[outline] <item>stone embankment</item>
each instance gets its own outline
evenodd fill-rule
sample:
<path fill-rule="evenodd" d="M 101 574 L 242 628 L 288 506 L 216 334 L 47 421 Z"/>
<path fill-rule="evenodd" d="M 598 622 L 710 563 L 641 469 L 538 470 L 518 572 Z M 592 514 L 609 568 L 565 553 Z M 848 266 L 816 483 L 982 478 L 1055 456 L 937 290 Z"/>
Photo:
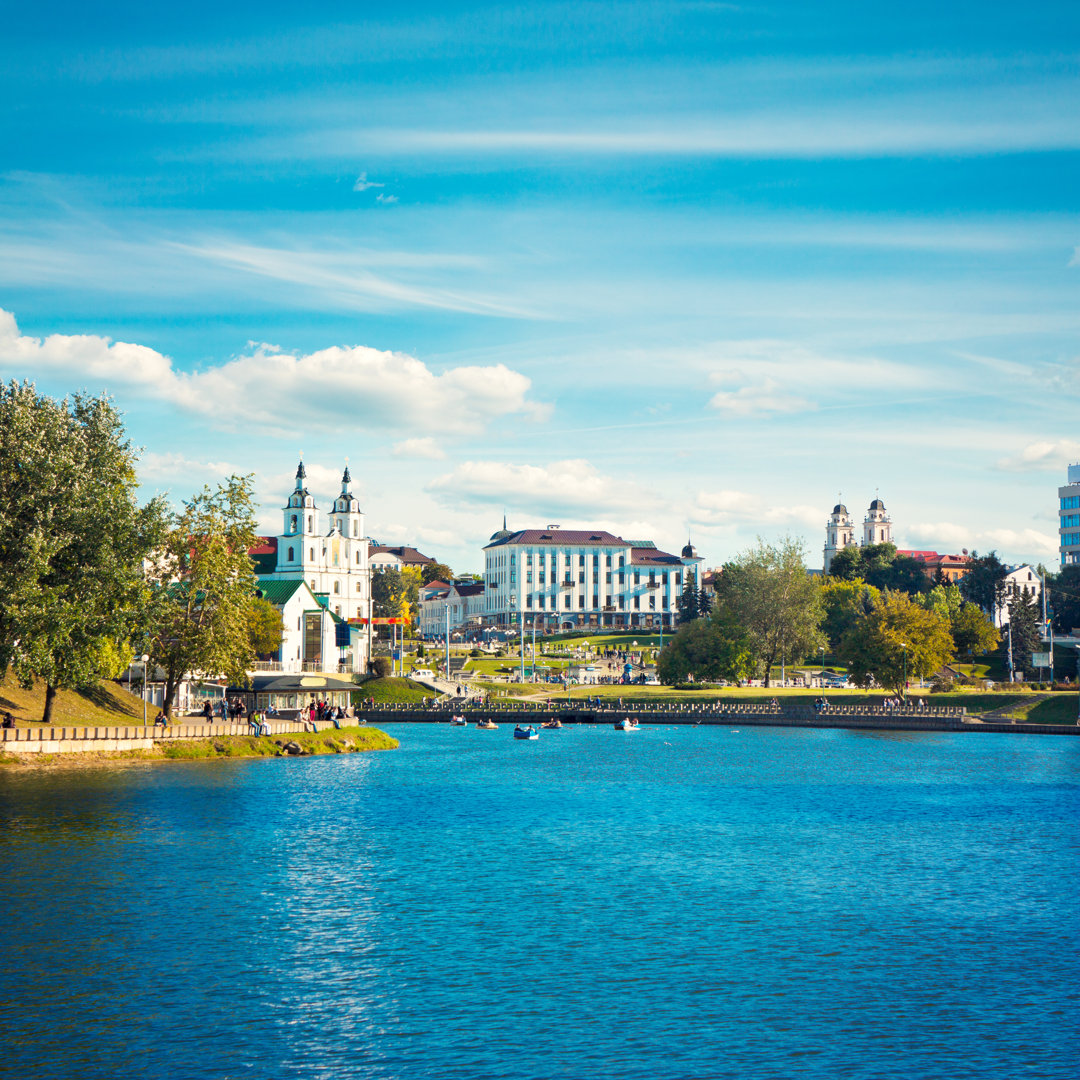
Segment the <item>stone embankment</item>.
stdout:
<path fill-rule="evenodd" d="M 248 723 L 186 723 L 181 721 L 165 727 L 158 725 L 79 727 L 30 727 L 0 730 L 0 754 L 53 754 L 91 752 L 118 752 L 153 749 L 156 745 L 175 740 L 194 740 L 251 735 L 255 733 Z M 304 725 L 296 721 L 273 720 L 263 722 L 270 735 L 296 734 L 305 731 Z M 324 721 L 316 725 L 321 732 L 334 727 L 332 722 Z"/>
<path fill-rule="evenodd" d="M 370 723 L 419 722 L 446 722 L 454 711 L 466 715 L 471 722 L 486 720 L 505 723 L 539 723 L 556 718 L 563 723 L 609 723 L 626 716 L 645 724 L 753 726 L 966 732 L 985 732 L 1080 735 L 1079 726 L 1015 722 L 988 722 L 969 716 L 964 708 L 944 707 L 833 705 L 818 709 L 810 699 L 801 698 L 773 703 L 648 703 L 619 705 L 605 700 L 598 705 L 556 703 L 546 704 L 517 702 L 420 708 L 407 704 L 376 705 L 357 709 L 357 716 Z"/>

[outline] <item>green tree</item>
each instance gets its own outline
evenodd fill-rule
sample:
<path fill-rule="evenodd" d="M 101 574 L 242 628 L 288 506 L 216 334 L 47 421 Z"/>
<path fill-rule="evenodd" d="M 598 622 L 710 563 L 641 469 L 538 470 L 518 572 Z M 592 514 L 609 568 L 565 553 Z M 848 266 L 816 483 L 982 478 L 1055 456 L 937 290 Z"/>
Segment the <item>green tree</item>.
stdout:
<path fill-rule="evenodd" d="M 107 398 L 78 395 L 60 402 L 38 393 L 32 384 L 13 382 L 0 388 L 0 603 L 0 667 L 12 666 L 21 684 L 28 688 L 38 679 L 45 684 L 43 723 L 50 723 L 57 690 L 86 688 L 123 670 L 130 656 L 127 643 L 139 624 L 146 598 L 141 562 L 163 533 L 164 503 L 158 499 L 140 508 L 136 500 L 136 451 L 125 438 L 118 413 Z"/>
<path fill-rule="evenodd" d="M 956 620 L 963 606 L 964 602 L 959 586 L 953 584 L 939 583 L 919 597 L 917 602 L 928 610 L 932 610 L 951 624 Z"/>
<path fill-rule="evenodd" d="M 702 586 L 698 594 L 698 607 L 699 615 L 703 617 L 708 616 L 713 610 L 715 594 L 711 588 L 706 586 Z"/>
<path fill-rule="evenodd" d="M 1008 571 L 994 550 L 981 557 L 973 549 L 968 571 L 960 581 L 960 588 L 964 598 L 978 605 L 982 610 L 993 618 L 995 614 L 1005 603 L 1005 581 Z"/>
<path fill-rule="evenodd" d="M 254 597 L 250 605 L 248 615 L 249 638 L 252 650 L 257 656 L 267 656 L 279 650 L 283 634 L 282 614 L 273 604 L 261 597 Z"/>
<path fill-rule="evenodd" d="M 1055 632 L 1063 635 L 1068 634 L 1075 628 L 1080 628 L 1080 564 L 1070 564 L 1065 566 L 1055 575 L 1049 575 L 1047 579 L 1048 604 L 1053 614 L 1053 624 Z"/>
<path fill-rule="evenodd" d="M 1000 636 L 989 617 L 975 603 L 965 602 L 951 617 L 951 630 L 957 653 L 970 664 L 975 656 L 983 655 L 996 647 L 1000 642 Z"/>
<path fill-rule="evenodd" d="M 453 583 L 454 579 L 454 575 L 452 570 L 448 565 L 438 562 L 434 562 L 424 565 L 421 571 L 421 584 L 425 586 L 436 580 L 449 584 Z"/>
<path fill-rule="evenodd" d="M 713 617 L 707 619 L 701 618 L 690 621 L 679 629 L 674 638 L 661 650 L 657 659 L 657 672 L 662 683 L 672 685 L 687 681 L 689 674 L 697 681 L 742 680 L 752 673 L 754 665 L 753 644 L 749 635 L 741 626 L 729 617 Z"/>
<path fill-rule="evenodd" d="M 1008 607 L 1010 638 L 1014 669 L 1022 671 L 1029 677 L 1035 672 L 1031 660 L 1033 652 L 1041 649 L 1040 614 L 1039 606 L 1033 594 L 1026 587 L 1021 590 L 1012 590 L 1009 596 Z"/>
<path fill-rule="evenodd" d="M 372 573 L 372 599 L 374 616 L 381 618 L 399 617 L 401 599 L 404 594 L 405 588 L 400 571 L 394 566 Z"/>
<path fill-rule="evenodd" d="M 867 567 L 867 583 L 883 590 L 901 591 L 913 596 L 928 592 L 932 587 L 932 582 L 928 577 L 922 563 L 912 557 L 898 554 L 878 569 Z M 892 545 L 876 545 L 880 547 L 892 547 Z"/>
<path fill-rule="evenodd" d="M 248 553 L 256 539 L 251 476 L 232 476 L 215 490 L 206 487 L 183 506 L 151 568 L 150 579 L 154 588 L 147 648 L 152 663 L 165 672 L 165 713 L 170 716 L 176 692 L 183 677 L 225 678 L 234 683 L 245 683 L 254 654 L 250 630 L 250 613 L 255 600 L 256 581 L 253 563 Z"/>
<path fill-rule="evenodd" d="M 765 686 L 769 686 L 772 667 L 783 654 L 792 663 L 816 651 L 823 639 L 820 629 L 822 610 L 818 586 L 806 571 L 803 543 L 788 536 L 777 545 L 767 544 L 759 538 L 756 546 L 724 566 L 717 589 L 716 616 L 731 620 L 743 628 L 750 638 L 756 663 L 763 670 Z"/>
<path fill-rule="evenodd" d="M 823 614 L 822 629 L 828 641 L 830 650 L 835 653 L 847 633 L 860 617 L 868 613 L 881 594 L 879 590 L 858 579 L 852 580 L 834 578 L 830 575 L 821 580 L 820 595 Z"/>
<path fill-rule="evenodd" d="M 847 581 L 864 581 L 865 570 L 862 549 L 853 544 L 841 549 L 835 554 L 830 564 L 828 576 L 835 579 Z"/>
<path fill-rule="evenodd" d="M 677 608 L 680 623 L 688 623 L 698 618 L 700 613 L 700 601 L 698 591 L 689 577 L 677 602 Z"/>
<path fill-rule="evenodd" d="M 954 655 L 953 639 L 948 622 L 935 612 L 927 609 L 902 592 L 884 593 L 868 613 L 857 620 L 845 636 L 841 645 L 842 655 L 847 661 L 851 679 L 858 686 L 868 686 L 875 682 L 899 694 L 905 691 L 905 675 L 925 678 L 936 674 Z"/>

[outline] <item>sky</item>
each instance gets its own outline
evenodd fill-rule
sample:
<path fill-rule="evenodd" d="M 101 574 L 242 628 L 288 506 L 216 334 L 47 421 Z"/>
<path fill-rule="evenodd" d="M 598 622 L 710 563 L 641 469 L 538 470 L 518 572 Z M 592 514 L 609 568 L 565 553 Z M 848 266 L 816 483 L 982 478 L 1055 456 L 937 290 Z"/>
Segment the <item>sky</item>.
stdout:
<path fill-rule="evenodd" d="M 0 378 L 32 380 L 47 393 L 109 392 L 141 452 L 142 495 L 166 491 L 175 503 L 232 473 L 254 473 L 263 530 L 276 533 L 301 452 L 320 508 L 329 509 L 347 457 L 369 534 L 384 544 L 411 544 L 462 572 L 483 569 L 482 545 L 500 525 L 602 528 L 678 550 L 689 535 L 710 567 L 763 539 L 805 538 L 808 566 L 820 566 L 825 521 L 839 495 L 859 523 L 875 495 L 886 501 L 900 548 L 997 550 L 1006 560 L 1056 562 L 1056 489 L 1080 450 L 1080 7 L 1074 3 L 726 3 L 319 3 L 57 4 L 46 2 L 6 10 L 0 57 Z"/>

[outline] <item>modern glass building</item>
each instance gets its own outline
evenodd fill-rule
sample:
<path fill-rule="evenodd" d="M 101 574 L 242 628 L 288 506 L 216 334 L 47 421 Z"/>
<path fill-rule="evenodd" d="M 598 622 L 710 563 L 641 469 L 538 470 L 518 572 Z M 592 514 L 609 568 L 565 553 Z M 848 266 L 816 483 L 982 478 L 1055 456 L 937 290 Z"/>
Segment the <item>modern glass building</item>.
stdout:
<path fill-rule="evenodd" d="M 1080 463 L 1068 466 L 1068 483 L 1058 489 L 1059 501 L 1059 540 L 1061 565 L 1080 564 Z"/>

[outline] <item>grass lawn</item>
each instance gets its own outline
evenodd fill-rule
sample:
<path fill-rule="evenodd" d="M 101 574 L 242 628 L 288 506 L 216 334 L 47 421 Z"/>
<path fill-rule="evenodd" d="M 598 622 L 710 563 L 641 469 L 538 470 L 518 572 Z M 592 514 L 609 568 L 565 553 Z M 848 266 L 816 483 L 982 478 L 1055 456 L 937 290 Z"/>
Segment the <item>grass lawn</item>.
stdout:
<path fill-rule="evenodd" d="M 80 692 L 63 690 L 58 693 L 54 703 L 52 725 L 57 726 L 95 726 L 126 725 L 143 721 L 143 704 L 137 694 L 131 694 L 119 684 L 102 680 L 95 688 Z M 40 682 L 30 690 L 23 690 L 10 670 L 0 683 L 0 710 L 10 711 L 19 726 L 41 726 L 44 708 L 45 688 Z M 147 706 L 148 721 L 152 721 L 157 712 L 157 707 Z"/>
<path fill-rule="evenodd" d="M 390 703 L 420 703 L 423 699 L 441 696 L 425 686 L 408 678 L 387 677 L 365 681 L 353 694 L 353 704 L 359 704 L 363 699 L 373 698 L 377 704 Z"/>
<path fill-rule="evenodd" d="M 1077 693 L 1057 692 L 1045 700 L 1032 702 L 1019 699 L 1016 708 L 1009 711 L 1007 715 L 1016 719 L 1031 723 L 1076 725 L 1078 714 L 1078 697 Z"/>

